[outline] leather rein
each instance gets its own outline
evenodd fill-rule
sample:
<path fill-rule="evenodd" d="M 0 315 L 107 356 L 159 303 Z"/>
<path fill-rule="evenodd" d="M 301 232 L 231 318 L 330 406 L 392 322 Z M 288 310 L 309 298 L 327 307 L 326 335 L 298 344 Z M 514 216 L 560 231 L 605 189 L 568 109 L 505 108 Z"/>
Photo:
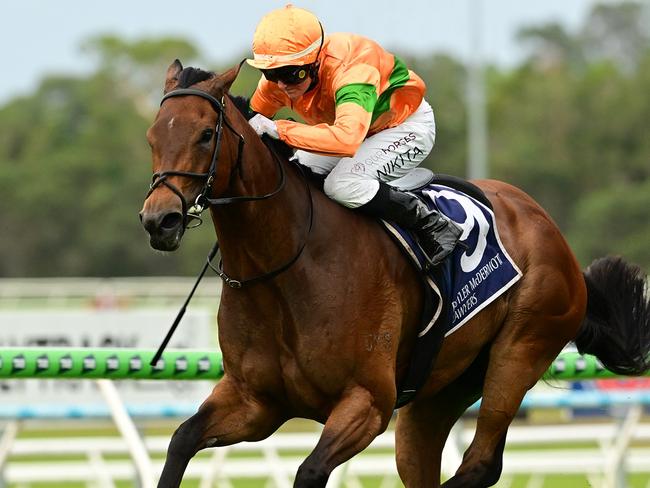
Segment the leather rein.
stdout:
<path fill-rule="evenodd" d="M 194 228 L 202 223 L 200 215 L 206 207 L 250 201 L 266 200 L 278 194 L 286 185 L 286 175 L 284 166 L 276 150 L 266 140 L 262 138 L 277 164 L 279 171 L 279 178 L 276 188 L 269 193 L 262 195 L 238 196 L 214 198 L 210 197 L 211 187 L 216 175 L 224 125 L 238 137 L 238 150 L 236 162 L 233 171 L 241 171 L 242 156 L 245 143 L 244 138 L 230 123 L 225 115 L 225 104 L 224 97 L 219 100 L 207 92 L 191 88 L 171 90 L 162 97 L 161 106 L 168 98 L 183 96 L 198 96 L 208 101 L 218 115 L 215 130 L 216 141 L 208 171 L 203 173 L 173 170 L 154 173 L 146 198 L 159 186 L 164 185 L 180 198 L 182 207 L 184 228 Z M 194 293 L 209 266 L 230 288 L 239 289 L 247 285 L 271 279 L 290 268 L 302 254 L 312 230 L 313 222 L 313 199 L 308 180 L 300 165 L 296 163 L 306 187 L 309 203 L 309 211 L 307 231 L 303 241 L 292 258 L 277 268 L 257 276 L 241 279 L 235 279 L 224 273 L 222 258 L 216 265 L 212 262 L 219 250 L 219 244 L 216 240 L 194 285 L 152 360 L 150 365 L 156 365 L 160 359 L 164 350 L 181 320 Z M 195 200 L 194 204 L 190 207 L 185 197 L 178 187 L 169 181 L 169 176 L 178 176 L 205 180 L 204 186 Z"/>
<path fill-rule="evenodd" d="M 205 91 L 189 88 L 173 90 L 165 94 L 161 101 L 161 105 L 169 98 L 181 96 L 198 96 L 208 101 L 218 115 L 215 130 L 216 141 L 209 168 L 207 172 L 203 173 L 173 170 L 154 173 L 146 198 L 160 185 L 164 185 L 177 195 L 181 201 L 184 227 L 189 228 L 197 227 L 202 221 L 200 214 L 209 206 L 223 205 L 248 201 L 256 201 L 268 199 L 279 193 L 284 187 L 286 183 L 286 174 L 280 157 L 272 146 L 265 143 L 277 164 L 279 171 L 279 178 L 276 188 L 269 193 L 263 195 L 239 196 L 212 198 L 208 196 L 211 190 L 211 186 L 216 175 L 224 125 L 238 137 L 238 146 L 237 159 L 233 171 L 237 170 L 241 171 L 242 157 L 245 143 L 244 138 L 230 123 L 225 116 L 224 99 L 219 100 Z M 310 188 L 302 169 L 301 173 L 309 196 L 309 219 L 307 233 L 304 240 L 292 258 L 282 265 L 261 275 L 244 279 L 235 279 L 228 276 L 223 270 L 222 261 L 216 266 L 211 262 L 218 249 L 218 243 L 208 257 L 207 263 L 227 285 L 233 288 L 240 288 L 245 285 L 270 279 L 286 270 L 297 261 L 303 251 L 311 231 L 313 222 L 313 201 Z M 179 176 L 192 178 L 205 179 L 205 184 L 195 200 L 194 205 L 190 206 L 179 188 L 167 179 L 171 176 Z"/>

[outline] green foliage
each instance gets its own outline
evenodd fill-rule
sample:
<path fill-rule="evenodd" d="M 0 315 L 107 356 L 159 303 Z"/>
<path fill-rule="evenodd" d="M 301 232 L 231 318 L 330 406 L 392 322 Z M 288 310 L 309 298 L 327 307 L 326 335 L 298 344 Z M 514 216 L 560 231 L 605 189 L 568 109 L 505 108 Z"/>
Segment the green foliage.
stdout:
<path fill-rule="evenodd" d="M 137 215 L 150 179 L 150 156 L 144 135 L 150 120 L 139 114 L 133 100 L 118 89 L 113 79 L 102 72 L 87 79 L 47 78 L 32 97 L 15 100 L 0 110 L 0 118 L 7 129 L 0 132 L 0 191 L 6 204 L 0 214 L 0 248 L 4 249 L 0 263 L 0 276 L 113 276 L 139 274 L 179 274 L 184 268 L 179 257 L 163 260 L 149 249 Z M 199 251 L 203 257 L 209 248 L 209 241 Z"/>
<path fill-rule="evenodd" d="M 162 274 L 196 274 L 214 238 L 210 223 L 187 233 L 180 251 L 166 257 L 151 251 L 137 216 L 151 176 L 150 153 L 144 135 L 156 111 L 167 67 L 177 57 L 186 65 L 212 68 L 189 41 L 177 38 L 129 40 L 100 35 L 85 42 L 82 50 L 98 58 L 97 72 L 85 77 L 46 77 L 32 95 L 12 100 L 0 109 L 0 189 L 3 204 L 0 208 L 0 276 L 108 276 Z M 573 33 L 556 24 L 526 27 L 519 35 L 530 49 L 530 57 L 513 69 L 490 67 L 486 70 L 491 176 L 519 186 L 536 198 L 559 224 L 583 265 L 604 254 L 620 254 L 650 270 L 650 27 L 642 22 L 639 3 L 628 2 L 596 6 L 582 27 Z M 440 54 L 419 58 L 397 53 L 428 84 L 427 98 L 435 110 L 438 129 L 436 147 L 424 164 L 439 172 L 464 176 L 466 157 L 466 69 L 459 60 Z M 244 64 L 232 92 L 250 97 L 259 79 L 259 72 Z M 216 71 L 224 71 L 240 61 L 243 54 Z"/>
<path fill-rule="evenodd" d="M 510 72 L 494 73 L 489 85 L 490 153 L 493 177 L 511 182 L 527 191 L 543 205 L 559 224 L 583 265 L 604 254 L 620 254 L 650 269 L 650 207 L 648 197 L 650 174 L 650 134 L 647 127 L 650 116 L 650 30 L 629 12 L 640 13 L 637 8 L 627 3 L 595 7 L 584 27 L 574 36 L 556 26 L 526 29 L 519 35 L 529 40 L 539 39 L 528 61 Z M 617 45 L 634 46 L 633 54 L 606 48 L 604 38 Z"/>
<path fill-rule="evenodd" d="M 457 175 L 464 175 L 467 155 L 466 142 L 467 138 L 466 129 L 467 120 L 465 102 L 466 69 L 460 62 L 448 56 L 439 54 L 429 58 L 405 58 L 407 65 L 423 79 L 427 87 L 426 99 L 432 106 L 436 119 L 436 140 L 434 149 L 423 164 L 436 172 Z"/>
<path fill-rule="evenodd" d="M 600 190 L 588 195 L 578 203 L 572 219 L 569 236 L 573 248 L 581 262 L 588 263 L 598 257 L 608 254 L 619 254 L 640 265 L 646 270 L 650 268 L 650 263 L 648 249 L 650 241 L 650 186 L 650 180 L 646 180 L 642 183 L 616 186 Z"/>

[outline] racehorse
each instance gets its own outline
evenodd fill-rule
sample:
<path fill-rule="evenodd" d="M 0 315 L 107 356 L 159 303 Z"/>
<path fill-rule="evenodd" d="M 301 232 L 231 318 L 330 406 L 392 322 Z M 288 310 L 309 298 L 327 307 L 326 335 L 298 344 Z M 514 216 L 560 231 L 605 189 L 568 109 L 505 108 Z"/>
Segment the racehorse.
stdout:
<path fill-rule="evenodd" d="M 298 169 L 257 136 L 228 93 L 240 67 L 235 67 L 220 75 L 182 66 L 178 59 L 168 67 L 162 104 L 147 137 L 152 149 L 154 179 L 140 215 L 153 249 L 175 251 L 195 213 L 192 202 L 209 208 L 222 255 L 223 288 L 218 314 L 218 327 L 225 374 L 195 415 L 180 425 L 171 438 L 159 487 L 178 487 L 188 462 L 201 449 L 264 439 L 291 417 L 309 418 L 325 424 L 318 443 L 296 472 L 295 487 L 324 487 L 332 470 L 364 449 L 389 424 L 396 401 L 396 385 L 406 372 L 414 345 L 424 298 L 418 272 L 377 221 L 338 205 L 309 183 Z M 412 402 L 397 411 L 396 454 L 399 475 L 407 487 L 440 487 L 441 452 L 451 428 L 468 407 L 482 396 L 474 437 L 455 475 L 441 485 L 446 488 L 491 486 L 500 478 L 506 433 L 527 390 L 534 386 L 564 346 L 574 340 L 581 352 L 596 354 L 606 367 L 622 374 L 638 374 L 649 368 L 650 308 L 645 292 L 645 276 L 639 268 L 613 256 L 597 260 L 583 273 L 570 248 L 548 214 L 526 193 L 498 180 L 475 181 L 491 201 L 503 244 L 524 275 L 518 283 L 443 341 L 427 380 Z"/>

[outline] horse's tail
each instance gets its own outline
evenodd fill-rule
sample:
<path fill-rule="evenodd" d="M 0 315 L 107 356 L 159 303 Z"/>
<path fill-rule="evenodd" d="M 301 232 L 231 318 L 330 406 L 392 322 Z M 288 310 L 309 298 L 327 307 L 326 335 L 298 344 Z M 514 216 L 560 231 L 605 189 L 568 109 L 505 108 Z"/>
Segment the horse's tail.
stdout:
<path fill-rule="evenodd" d="M 638 266 L 627 263 L 620 258 L 611 256 L 595 260 L 585 271 L 584 276 L 588 293 L 587 313 L 575 342 L 580 353 L 594 354 L 609 370 L 621 375 L 639 375 L 650 369 L 650 298 L 647 294 L 647 283 L 645 274 Z"/>

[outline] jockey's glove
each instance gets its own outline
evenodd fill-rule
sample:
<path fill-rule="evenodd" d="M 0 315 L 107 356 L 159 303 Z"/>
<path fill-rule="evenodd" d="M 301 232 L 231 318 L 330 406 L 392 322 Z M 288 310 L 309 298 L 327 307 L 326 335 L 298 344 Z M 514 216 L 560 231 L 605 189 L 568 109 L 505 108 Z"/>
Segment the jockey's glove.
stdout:
<path fill-rule="evenodd" d="M 275 122 L 261 114 L 257 114 L 248 121 L 251 126 L 259 136 L 266 134 L 275 139 L 279 139 L 279 136 L 276 124 Z"/>

